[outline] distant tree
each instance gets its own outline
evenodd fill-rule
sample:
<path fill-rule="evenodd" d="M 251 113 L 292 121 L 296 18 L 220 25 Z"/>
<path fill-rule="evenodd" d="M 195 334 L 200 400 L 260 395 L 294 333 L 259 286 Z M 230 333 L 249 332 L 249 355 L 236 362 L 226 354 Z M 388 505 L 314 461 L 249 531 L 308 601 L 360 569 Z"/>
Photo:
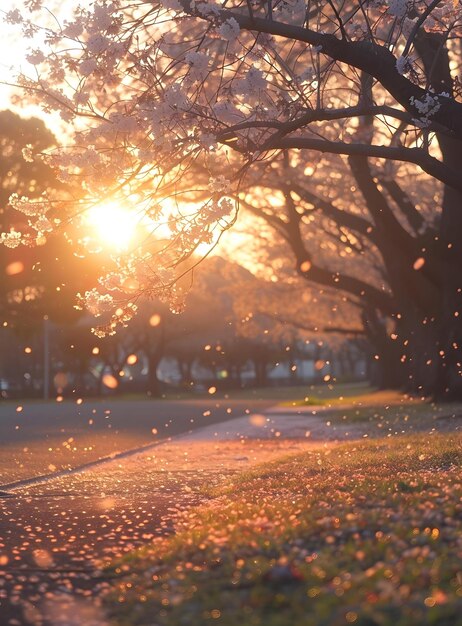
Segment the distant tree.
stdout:
<path fill-rule="evenodd" d="M 31 220 L 27 210 L 23 214 L 12 208 L 8 198 L 14 194 L 18 197 L 27 196 L 38 204 L 59 191 L 60 195 L 70 192 L 70 188 L 58 180 L 53 169 L 39 158 L 28 157 L 29 152 L 41 152 L 56 145 L 56 138 L 40 119 L 35 118 L 25 119 L 10 111 L 0 111 L 0 227 L 2 231 L 20 231 L 25 234 L 27 246 L 0 246 L 0 271 L 3 277 L 0 283 L 0 309 L 3 319 L 22 333 L 33 333 L 42 322 L 43 316 L 47 315 L 57 321 L 74 321 L 79 315 L 74 307 L 76 290 L 81 289 L 87 279 L 89 285 L 95 281 L 99 267 L 94 260 L 77 258 L 75 250 L 61 233 L 47 241 L 50 232 L 53 228 L 53 218 L 48 219 L 44 214 L 37 220 Z"/>
<path fill-rule="evenodd" d="M 68 377 L 66 391 L 70 390 L 74 393 L 83 395 L 95 393 L 101 393 L 103 369 L 105 364 L 105 353 L 100 357 L 101 343 L 91 332 L 92 321 L 90 316 L 83 316 L 73 323 L 65 323 L 56 327 L 55 332 L 57 344 L 54 356 L 61 364 L 61 369 Z M 120 368 L 115 367 L 117 378 L 119 377 Z"/>

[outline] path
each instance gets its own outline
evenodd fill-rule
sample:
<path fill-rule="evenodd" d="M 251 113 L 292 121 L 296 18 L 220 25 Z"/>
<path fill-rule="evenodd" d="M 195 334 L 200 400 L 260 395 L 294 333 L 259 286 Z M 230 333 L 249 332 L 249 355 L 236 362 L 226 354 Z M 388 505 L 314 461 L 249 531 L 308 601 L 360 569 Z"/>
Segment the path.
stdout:
<path fill-rule="evenodd" d="M 247 411 L 252 412 L 267 409 L 274 401 L 217 399 L 211 398 L 175 401 L 169 400 L 86 400 L 81 404 L 68 401 L 62 403 L 52 402 L 30 402 L 26 403 L 0 402 L 0 485 L 31 476 L 77 466 L 115 452 L 130 449 L 196 428 L 205 426 L 242 415 Z"/>

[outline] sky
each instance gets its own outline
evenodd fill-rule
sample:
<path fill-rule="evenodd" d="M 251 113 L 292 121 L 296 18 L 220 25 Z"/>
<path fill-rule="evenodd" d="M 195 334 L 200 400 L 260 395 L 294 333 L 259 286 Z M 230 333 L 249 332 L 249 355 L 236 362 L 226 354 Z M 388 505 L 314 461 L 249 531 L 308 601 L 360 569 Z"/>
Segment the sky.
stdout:
<path fill-rule="evenodd" d="M 11 96 L 15 91 L 3 83 L 14 82 L 18 71 L 33 75 L 34 67 L 27 62 L 25 58 L 28 48 L 33 47 L 39 47 L 39 41 L 35 43 L 30 40 L 26 40 L 22 35 L 20 26 L 13 26 L 4 22 L 3 14 L 11 10 L 17 9 L 21 10 L 22 0 L 2 0 L 0 11 L 0 110 L 11 108 L 23 116 L 37 115 L 46 119 L 38 107 L 23 105 L 14 108 L 11 103 Z M 48 0 L 47 5 L 58 18 L 68 15 L 70 9 L 75 3 L 65 0 L 58 4 L 53 0 Z M 86 4 L 84 0 L 81 4 Z"/>
<path fill-rule="evenodd" d="M 0 82 L 13 82 L 15 73 L 14 66 L 19 67 L 19 62 L 25 53 L 25 47 L 22 40 L 13 27 L 2 21 L 0 24 Z M 10 107 L 10 98 L 12 89 L 1 83 L 0 88 L 0 106 L 2 109 Z"/>
<path fill-rule="evenodd" d="M 27 116 L 40 114 L 40 111 L 35 107 L 26 106 L 14 107 L 11 104 L 11 96 L 15 90 L 1 83 L 14 82 L 16 74 L 21 70 L 28 73 L 32 67 L 25 59 L 25 55 L 30 42 L 23 39 L 21 32 L 19 27 L 6 24 L 0 13 L 0 109 L 4 109 L 13 108 L 16 112 Z M 22 3 L 18 0 L 12 2 L 2 3 L 2 13 L 12 9 L 19 8 Z"/>

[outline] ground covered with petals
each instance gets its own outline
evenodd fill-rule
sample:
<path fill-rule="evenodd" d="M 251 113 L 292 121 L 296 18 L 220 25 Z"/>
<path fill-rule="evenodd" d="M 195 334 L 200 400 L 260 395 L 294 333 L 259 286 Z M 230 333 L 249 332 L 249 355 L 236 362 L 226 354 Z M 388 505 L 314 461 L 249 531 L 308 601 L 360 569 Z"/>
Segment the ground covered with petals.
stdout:
<path fill-rule="evenodd" d="M 114 585 L 105 602 L 114 624 L 177 626 L 191 624 L 290 626 L 334 626 L 353 623 L 363 626 L 462 625 L 462 439 L 459 433 L 439 434 L 434 433 L 325 446 L 263 466 L 233 478 L 231 482 L 210 492 L 209 504 L 183 513 L 174 535 L 156 540 L 150 547 L 129 556 L 114 565 Z"/>

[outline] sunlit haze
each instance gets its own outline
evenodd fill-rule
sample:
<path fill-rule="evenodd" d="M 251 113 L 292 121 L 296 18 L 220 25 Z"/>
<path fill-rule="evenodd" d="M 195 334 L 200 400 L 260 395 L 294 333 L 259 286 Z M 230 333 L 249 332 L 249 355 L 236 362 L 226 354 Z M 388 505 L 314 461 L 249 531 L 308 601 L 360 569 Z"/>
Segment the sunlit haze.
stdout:
<path fill-rule="evenodd" d="M 104 245 L 119 250 L 123 250 L 128 248 L 134 237 L 137 224 L 137 220 L 135 212 L 131 209 L 115 203 L 106 203 L 96 205 L 89 209 L 85 215 L 85 219 L 94 230 L 92 234 Z"/>

